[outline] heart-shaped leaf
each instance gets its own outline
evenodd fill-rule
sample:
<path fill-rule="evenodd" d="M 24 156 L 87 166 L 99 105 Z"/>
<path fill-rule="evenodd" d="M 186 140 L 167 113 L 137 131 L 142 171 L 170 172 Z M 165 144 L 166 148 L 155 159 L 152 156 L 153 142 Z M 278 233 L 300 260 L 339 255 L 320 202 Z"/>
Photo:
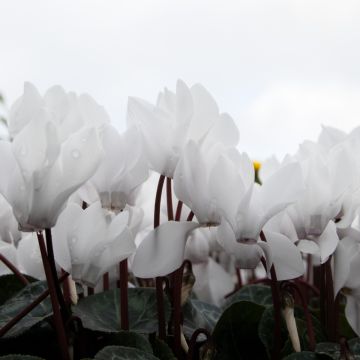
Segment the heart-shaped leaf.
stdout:
<path fill-rule="evenodd" d="M 82 321 L 84 327 L 92 330 L 104 332 L 116 332 L 120 331 L 120 293 L 119 289 L 115 289 L 104 292 L 87 297 L 79 301 L 77 305 L 73 307 L 74 315 L 79 317 Z M 158 323 L 156 297 L 155 289 L 151 288 L 128 288 L 128 303 L 130 330 L 141 333 L 149 333 L 157 331 Z M 166 318 L 170 317 L 170 306 L 165 296 L 165 308 Z"/>
<path fill-rule="evenodd" d="M 137 349 L 129 347 L 121 346 L 108 346 L 103 349 L 96 354 L 95 359 L 98 360 L 110 360 L 108 359 L 115 360 L 157 360 L 158 358 L 153 355 Z"/>

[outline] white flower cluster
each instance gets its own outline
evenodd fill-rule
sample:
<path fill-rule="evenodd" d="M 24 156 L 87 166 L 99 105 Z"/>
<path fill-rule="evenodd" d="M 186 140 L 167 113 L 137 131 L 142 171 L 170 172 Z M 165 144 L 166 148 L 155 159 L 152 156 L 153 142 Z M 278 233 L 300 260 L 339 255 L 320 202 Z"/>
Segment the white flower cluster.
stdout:
<path fill-rule="evenodd" d="M 53 228 L 55 258 L 58 266 L 71 274 L 75 280 L 94 287 L 104 273 L 111 271 L 121 261 L 128 258 L 130 269 L 137 278 L 148 278 L 167 275 L 177 269 L 186 257 L 191 260 L 197 280 L 194 289 L 200 298 L 218 304 L 233 288 L 234 269 L 256 269 L 263 260 L 268 271 L 273 264 L 278 280 L 298 279 L 306 271 L 307 257 L 311 255 L 314 264 L 321 264 L 332 258 L 335 295 L 345 287 L 348 298 L 346 313 L 350 323 L 360 335 L 360 281 L 356 271 L 360 266 L 360 233 L 358 223 L 360 200 L 360 131 L 356 129 L 349 134 L 324 126 L 317 142 L 304 141 L 295 155 L 287 155 L 281 163 L 273 157 L 264 162 L 259 172 L 260 184 L 255 182 L 254 166 L 248 155 L 237 150 L 239 135 L 236 125 L 229 115 L 220 112 L 212 96 L 200 85 L 189 86 L 178 80 L 175 93 L 166 89 L 160 93 L 156 106 L 138 98 L 129 98 L 126 131 L 121 134 L 112 126 L 104 109 L 89 96 L 67 93 L 59 86 L 53 87 L 42 97 L 33 85 L 26 83 L 23 94 L 12 107 L 8 118 L 9 141 L 0 141 L 0 190 L 1 196 L 0 225 L 0 252 L 27 274 L 39 278 L 44 278 L 38 247 L 32 232 Z M 169 181 L 166 186 L 174 187 L 170 204 L 161 207 L 161 224 L 154 229 L 152 222 L 157 179 L 156 173 Z M 178 203 L 175 218 L 168 207 Z M 6 272 L 5 266 L 0 265 L 0 273 Z"/>

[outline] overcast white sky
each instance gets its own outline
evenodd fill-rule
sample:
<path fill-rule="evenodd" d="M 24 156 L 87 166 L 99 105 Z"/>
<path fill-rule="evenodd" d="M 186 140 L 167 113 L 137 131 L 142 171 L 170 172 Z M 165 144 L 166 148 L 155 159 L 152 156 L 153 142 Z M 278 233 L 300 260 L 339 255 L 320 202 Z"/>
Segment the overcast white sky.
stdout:
<path fill-rule="evenodd" d="M 154 102 L 158 92 L 165 86 L 173 90 L 178 77 L 190 84 L 200 82 L 213 94 L 222 112 L 227 112 L 234 118 L 240 129 L 241 149 L 246 151 L 254 158 L 261 160 L 274 153 L 280 157 L 296 150 L 299 143 L 305 139 L 316 139 L 322 124 L 335 126 L 347 131 L 360 124 L 360 0 L 238 0 L 234 1 L 186 0 L 30 0 L 0 0 L 0 89 L 9 105 L 22 93 L 23 81 L 31 81 L 43 92 L 53 84 L 60 84 L 67 90 L 89 93 L 105 107 L 119 128 L 124 129 L 127 96 L 135 95 Z"/>

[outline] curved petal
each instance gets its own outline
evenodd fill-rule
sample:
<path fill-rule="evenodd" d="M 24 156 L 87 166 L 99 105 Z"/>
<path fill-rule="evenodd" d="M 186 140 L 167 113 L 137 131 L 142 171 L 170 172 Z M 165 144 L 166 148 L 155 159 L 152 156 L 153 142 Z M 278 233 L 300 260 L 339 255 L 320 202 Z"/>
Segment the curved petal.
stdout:
<path fill-rule="evenodd" d="M 217 238 L 219 242 L 227 253 L 234 256 L 238 267 L 245 269 L 252 269 L 256 267 L 260 261 L 261 257 L 265 255 L 264 254 L 261 247 L 256 243 L 249 244 L 238 242 L 236 240 L 235 235 L 230 225 L 224 220 L 217 229 Z"/>
<path fill-rule="evenodd" d="M 85 128 L 70 136 L 62 145 L 61 152 L 53 167 L 49 171 L 42 187 L 34 195 L 30 216 L 29 223 L 40 228 L 51 227 L 56 223 L 57 218 L 69 196 L 91 177 L 96 170 L 100 162 L 102 155 L 102 150 L 99 143 L 97 132 L 95 128 Z"/>
<path fill-rule="evenodd" d="M 351 295 L 347 295 L 346 297 L 347 299 L 345 309 L 345 315 L 351 327 L 358 336 L 360 336 L 360 303 L 358 295 L 357 297 Z"/>
<path fill-rule="evenodd" d="M 224 301 L 224 297 L 234 289 L 234 284 L 232 280 L 231 275 L 228 273 L 218 264 L 211 258 L 209 258 L 208 262 L 201 264 L 194 264 L 193 269 L 196 280 L 193 290 L 199 300 L 219 306 L 223 305 Z"/>
<path fill-rule="evenodd" d="M 54 253 L 55 259 L 58 265 L 66 271 L 70 272 L 72 262 L 70 250 L 69 245 L 69 233 L 71 238 L 72 229 L 76 223 L 77 224 L 78 220 L 82 214 L 83 211 L 80 206 L 74 203 L 70 203 L 64 210 L 60 215 L 56 224 L 56 225 L 52 230 L 53 243 Z"/>
<path fill-rule="evenodd" d="M 265 232 L 266 238 L 271 250 L 272 258 L 276 273 L 278 281 L 293 279 L 303 275 L 305 270 L 300 251 L 287 237 L 281 234 L 272 232 Z"/>
<path fill-rule="evenodd" d="M 352 259 L 359 251 L 358 242 L 354 239 L 350 237 L 346 237 L 341 240 L 338 245 L 334 254 L 334 295 L 335 297 L 343 287 L 348 279 L 350 272 L 350 267 Z"/>
<path fill-rule="evenodd" d="M 24 84 L 24 92 L 22 96 L 14 103 L 10 110 L 9 119 L 9 132 L 12 137 L 19 133 L 24 126 L 32 119 L 36 116 L 38 109 L 42 107 L 43 101 L 38 91 L 32 83 L 26 82 Z"/>
<path fill-rule="evenodd" d="M 145 237 L 136 251 L 132 265 L 132 269 L 135 276 L 145 278 L 147 278 L 167 275 L 180 267 L 184 259 L 184 251 L 187 238 L 190 232 L 199 226 L 199 224 L 192 222 L 178 222 L 170 221 L 161 225 Z"/>
<path fill-rule="evenodd" d="M 333 254 L 339 242 L 339 240 L 337 232 L 335 223 L 332 221 L 330 221 L 323 232 L 318 238 L 317 242 L 319 246 L 320 250 L 321 263 L 325 262 L 329 256 Z"/>
<path fill-rule="evenodd" d="M 17 251 L 18 261 L 20 266 L 23 273 L 33 277 L 40 280 L 45 280 L 45 275 L 41 255 L 35 232 L 23 237 L 19 244 Z"/>
<path fill-rule="evenodd" d="M 318 245 L 317 245 L 315 241 L 307 240 L 308 239 L 303 239 L 299 241 L 297 245 L 300 251 L 307 254 L 315 254 L 319 255 L 320 254 L 320 250 Z"/>

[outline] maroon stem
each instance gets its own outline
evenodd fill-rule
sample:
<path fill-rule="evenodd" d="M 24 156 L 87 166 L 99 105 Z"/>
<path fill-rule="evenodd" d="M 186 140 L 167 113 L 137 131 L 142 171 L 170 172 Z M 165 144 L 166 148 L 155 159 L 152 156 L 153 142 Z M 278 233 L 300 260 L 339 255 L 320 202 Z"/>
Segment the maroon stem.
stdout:
<path fill-rule="evenodd" d="M 0 338 L 3 336 L 14 326 L 24 317 L 29 313 L 38 305 L 48 296 L 50 292 L 48 288 L 40 295 L 30 304 L 19 313 L 0 329 Z M 59 283 L 63 282 L 67 278 L 69 274 L 68 273 L 64 273 L 59 279 Z"/>
<path fill-rule="evenodd" d="M 175 219 L 176 221 L 180 221 L 181 217 L 182 208 L 183 206 L 183 202 L 179 200 L 177 206 L 176 210 Z"/>
<path fill-rule="evenodd" d="M 173 206 L 172 197 L 172 189 L 171 185 L 172 179 L 168 177 L 166 180 L 166 186 L 167 202 L 167 206 L 168 220 L 170 221 L 174 220 Z"/>
<path fill-rule="evenodd" d="M 28 285 L 29 283 L 29 282 L 23 274 L 19 271 L 15 265 L 10 262 L 7 258 L 0 253 L 0 261 L 2 261 L 16 276 L 24 285 Z"/>
<path fill-rule="evenodd" d="M 274 349 L 272 355 L 272 359 L 276 360 L 280 358 L 281 344 L 281 304 L 280 293 L 276 273 L 274 266 L 273 264 L 270 269 L 271 283 L 272 298 L 273 302 L 274 312 L 275 327 L 274 332 Z M 262 241 L 267 242 L 266 237 L 263 231 L 260 232 L 260 237 Z M 266 271 L 266 265 L 265 268 Z"/>
<path fill-rule="evenodd" d="M 104 274 L 103 277 L 103 290 L 105 291 L 109 290 L 109 274 L 108 272 Z"/>
<path fill-rule="evenodd" d="M 242 279 L 241 272 L 240 268 L 236 267 L 235 270 L 236 270 L 236 274 L 237 280 L 236 289 L 240 289 L 241 288 L 243 284 Z"/>
<path fill-rule="evenodd" d="M 69 305 L 71 304 L 70 287 L 69 283 L 69 279 L 67 278 L 66 278 L 63 283 L 63 291 L 65 303 Z M 62 269 L 61 268 L 61 274 L 63 275 L 67 273 Z"/>
<path fill-rule="evenodd" d="M 181 295 L 182 283 L 182 279 L 184 264 L 180 268 L 175 271 L 172 278 L 173 280 L 173 320 L 174 342 L 174 349 L 176 357 L 180 360 L 182 352 L 181 349 Z"/>
<path fill-rule="evenodd" d="M 129 324 L 128 303 L 128 266 L 127 259 L 125 259 L 120 262 L 120 301 L 121 323 L 121 329 L 124 330 L 129 330 Z"/>
<path fill-rule="evenodd" d="M 199 329 L 195 330 L 191 337 L 189 345 L 189 350 L 187 355 L 187 359 L 190 360 L 194 359 L 195 358 L 195 354 L 194 354 L 196 346 L 197 339 L 200 334 L 202 334 L 206 336 L 207 340 L 207 342 L 211 341 L 211 335 L 207 330 L 202 328 L 197 328 Z"/>
<path fill-rule="evenodd" d="M 336 329 L 335 312 L 335 308 L 334 293 L 332 273 L 331 266 L 331 255 L 325 263 L 326 290 L 327 313 L 326 316 L 327 320 L 328 332 L 329 339 L 332 343 L 337 341 L 336 336 Z"/>
<path fill-rule="evenodd" d="M 87 290 L 87 296 L 89 296 L 94 295 L 95 291 L 93 287 L 87 287 L 88 292 Z"/>
<path fill-rule="evenodd" d="M 64 297 L 59 284 L 58 279 L 53 248 L 52 239 L 51 229 L 47 228 L 45 229 L 46 241 L 46 246 L 48 257 L 47 255 L 54 282 L 55 288 L 61 310 L 62 316 L 64 317 L 64 321 L 65 323 L 70 316 L 70 314 L 67 307 L 65 303 Z"/>
<path fill-rule="evenodd" d="M 327 319 L 326 315 L 327 311 L 326 300 L 326 277 L 325 264 L 321 264 L 320 267 L 319 277 L 320 283 L 320 318 L 323 329 L 326 330 L 328 325 L 327 324 Z"/>
<path fill-rule="evenodd" d="M 288 282 L 288 285 L 296 291 L 301 301 L 302 306 L 304 310 L 304 312 L 306 319 L 309 342 L 309 347 L 311 351 L 315 351 L 316 342 L 313 324 L 311 314 L 308 308 L 306 299 L 305 298 L 301 290 L 297 284 L 296 282 Z"/>
<path fill-rule="evenodd" d="M 61 352 L 61 356 L 63 360 L 70 360 L 66 335 L 57 297 L 56 290 L 50 264 L 48 259 L 47 254 L 45 243 L 43 236 L 42 231 L 38 231 L 37 234 L 43 264 L 48 285 L 53 312 L 55 327 L 57 335 L 58 343 L 60 347 Z"/>
<path fill-rule="evenodd" d="M 192 211 L 191 210 L 187 218 L 187 221 L 192 221 L 194 217 L 194 212 Z"/>
<path fill-rule="evenodd" d="M 161 340 L 165 340 L 166 334 L 166 326 L 164 306 L 163 289 L 163 279 L 160 277 L 156 277 L 156 293 L 157 303 L 158 323 L 158 327 L 159 337 Z M 160 175 L 157 188 L 154 209 L 154 229 L 160 225 L 160 220 L 161 200 L 163 187 L 165 179 L 165 175 Z"/>

